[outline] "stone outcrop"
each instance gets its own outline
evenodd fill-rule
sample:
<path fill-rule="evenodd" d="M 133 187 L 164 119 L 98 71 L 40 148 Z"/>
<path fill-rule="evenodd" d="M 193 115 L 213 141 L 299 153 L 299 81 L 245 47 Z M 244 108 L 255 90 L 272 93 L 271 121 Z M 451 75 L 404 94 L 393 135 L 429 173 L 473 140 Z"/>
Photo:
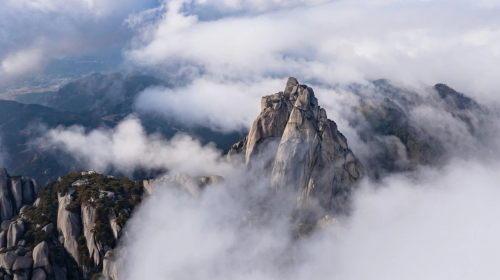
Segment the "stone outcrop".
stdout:
<path fill-rule="evenodd" d="M 5 168 L 0 167 L 0 222 L 8 221 L 11 218 L 18 213 L 22 206 L 34 203 L 35 200 L 40 189 L 39 185 L 34 180 L 24 177 L 10 177 Z"/>
<path fill-rule="evenodd" d="M 336 123 L 328 119 L 325 110 L 319 106 L 317 99 L 312 88 L 299 84 L 295 78 L 289 78 L 284 91 L 271 95 L 263 97 L 261 101 L 261 113 L 254 122 L 247 137 L 239 143 L 235 144 L 228 154 L 228 158 L 231 162 L 238 155 L 244 154 L 245 165 L 252 167 L 258 164 L 266 170 L 271 170 L 271 187 L 278 192 L 286 192 L 297 196 L 297 206 L 301 209 L 312 209 L 327 212 L 341 213 L 346 211 L 349 194 L 356 183 L 364 174 L 364 168 L 349 148 L 346 138 L 337 129 Z"/>
<path fill-rule="evenodd" d="M 81 210 L 82 221 L 83 227 L 83 233 L 86 239 L 87 246 L 90 256 L 93 260 L 96 266 L 98 266 L 101 260 L 101 257 L 99 247 L 95 240 L 93 231 L 95 224 L 95 213 L 96 209 L 89 205 L 82 205 Z"/>
<path fill-rule="evenodd" d="M 111 275 L 118 275 L 115 262 L 104 262 L 103 256 L 117 244 L 121 234 L 122 227 L 130 217 L 135 205 L 139 205 L 144 190 L 142 183 L 98 174 L 93 171 L 80 174 L 75 172 L 61 177 L 59 181 L 47 186 L 45 192 L 38 197 L 38 187 L 34 181 L 21 177 L 10 177 L 4 169 L 0 169 L 2 188 L 5 200 L 11 203 L 9 218 L 0 223 L 0 262 L 0 279 L 54 279 L 58 280 L 77 279 L 95 279 L 101 274 L 104 265 Z M 201 184 L 207 185 L 220 179 L 210 176 L 199 179 Z M 81 203 L 81 196 L 91 194 L 86 203 Z M 108 219 L 98 219 L 99 211 L 107 215 Z M 40 214 L 47 216 L 50 220 L 35 216 Z M 116 189 L 117 184 L 122 184 L 123 189 Z M 46 208 L 47 203 L 58 207 Z M 52 217 L 56 218 L 56 223 L 50 223 Z M 103 200 L 109 204 L 102 208 Z M 12 216 L 19 217 L 12 221 Z M 92 179 L 96 179 L 99 183 L 95 183 Z M 108 182 L 104 186 L 101 182 Z M 90 188 L 93 188 L 91 192 L 87 192 Z M 53 194 L 58 194 L 56 199 Z M 36 199 L 37 203 L 32 203 Z M 124 204 L 119 204 L 115 200 Z"/>
<path fill-rule="evenodd" d="M 8 178 L 8 174 L 4 167 L 0 167 L 0 219 L 2 222 L 9 219 L 13 216 L 14 212 L 13 205 L 10 198 L 10 192 L 8 182 L 9 182 Z"/>
<path fill-rule="evenodd" d="M 59 197 L 59 204 L 57 218 L 57 228 L 60 234 L 63 238 L 62 242 L 64 247 L 73 258 L 79 263 L 78 245 L 77 240 L 81 233 L 80 221 L 80 217 L 75 213 L 70 212 L 65 208 L 72 202 L 72 198 L 70 193 Z"/>
<path fill-rule="evenodd" d="M 33 267 L 36 268 L 42 268 L 50 265 L 49 258 L 49 248 L 48 243 L 44 241 L 36 246 L 33 251 Z"/>
<path fill-rule="evenodd" d="M 112 231 L 114 237 L 117 241 L 120 236 L 122 228 L 121 227 L 117 222 L 117 218 L 115 213 L 113 212 L 115 211 L 111 211 L 108 216 L 108 218 Z"/>
<path fill-rule="evenodd" d="M 123 268 L 123 259 L 119 258 L 115 256 L 113 251 L 108 251 L 104 257 L 102 274 L 104 279 L 105 280 L 117 280 L 122 279 L 118 276 L 120 276 L 119 271 L 120 273 L 122 266 Z"/>
<path fill-rule="evenodd" d="M 13 270 L 26 269 L 31 269 L 33 265 L 33 260 L 31 254 L 31 252 L 30 252 L 24 256 L 18 256 L 16 259 L 16 260 L 13 265 Z"/>
<path fill-rule="evenodd" d="M 16 260 L 17 256 L 14 252 L 10 251 L 7 252 L 3 254 L 0 254 L 0 267 L 1 267 L 6 270 L 12 270 L 12 268 Z"/>
<path fill-rule="evenodd" d="M 158 188 L 165 187 L 176 187 L 187 191 L 195 197 L 199 196 L 201 190 L 207 186 L 213 184 L 220 184 L 225 180 L 220 176 L 212 175 L 204 177 L 197 178 L 193 178 L 188 175 L 184 173 L 177 173 L 172 175 L 168 174 L 161 177 L 157 179 L 147 180 L 143 180 L 143 185 L 146 191 L 149 195 L 154 194 Z"/>
<path fill-rule="evenodd" d="M 22 237 L 25 229 L 24 222 L 20 219 L 16 221 L 11 223 L 8 230 L 7 237 L 7 247 L 11 247 L 17 245 L 17 244 Z"/>

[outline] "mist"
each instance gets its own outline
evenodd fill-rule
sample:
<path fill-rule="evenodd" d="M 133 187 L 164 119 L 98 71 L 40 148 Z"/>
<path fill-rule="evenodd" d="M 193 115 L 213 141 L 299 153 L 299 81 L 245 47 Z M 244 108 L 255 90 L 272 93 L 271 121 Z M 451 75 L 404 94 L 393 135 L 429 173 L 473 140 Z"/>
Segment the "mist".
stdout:
<path fill-rule="evenodd" d="M 149 170 L 176 170 L 180 172 L 186 172 L 196 175 L 217 170 L 221 172 L 230 167 L 221 156 L 221 152 L 211 143 L 204 146 L 197 140 L 186 134 L 177 134 L 171 139 L 165 139 L 159 134 L 147 134 L 138 119 L 133 116 L 129 117 L 117 125 L 114 129 L 104 128 L 88 131 L 80 126 L 60 127 L 46 131 L 42 137 L 37 138 L 32 141 L 43 149 L 58 148 L 70 155 L 82 169 L 95 170 L 102 173 L 106 173 L 113 169 L 129 176 L 138 168 Z"/>
<path fill-rule="evenodd" d="M 129 223 L 122 253 L 124 257 L 122 279 L 136 279 L 142 277 L 151 279 L 359 279 L 498 279 L 500 270 L 494 260 L 500 247 L 497 237 L 500 233 L 499 214 L 498 162 L 456 161 L 438 169 L 420 169 L 417 173 L 389 176 L 377 184 L 365 179 L 354 197 L 354 211 L 349 218 L 341 220 L 338 226 L 323 229 L 319 226 L 311 236 L 298 238 L 293 234 L 298 226 L 284 215 L 256 217 L 254 223 L 250 222 L 253 214 L 249 210 L 263 192 L 263 179 L 251 174 L 228 177 L 225 185 L 208 187 L 198 200 L 177 192 L 166 184 L 161 192 L 147 199 Z M 252 193 L 241 187 L 247 179 L 254 183 Z"/>

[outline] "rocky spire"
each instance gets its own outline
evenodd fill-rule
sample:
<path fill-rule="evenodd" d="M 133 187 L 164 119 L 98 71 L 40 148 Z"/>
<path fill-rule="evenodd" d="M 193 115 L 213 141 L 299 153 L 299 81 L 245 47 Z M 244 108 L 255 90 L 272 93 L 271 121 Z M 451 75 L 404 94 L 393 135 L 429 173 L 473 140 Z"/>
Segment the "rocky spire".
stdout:
<path fill-rule="evenodd" d="M 261 101 L 261 113 L 254 122 L 246 138 L 233 146 L 228 155 L 229 160 L 233 160 L 237 154 L 244 154 L 245 165 L 250 165 L 260 160 L 272 170 L 270 186 L 278 192 L 296 193 L 298 197 L 297 201 L 299 209 L 312 209 L 337 213 L 346 211 L 346 204 L 351 190 L 363 175 L 364 171 L 363 167 L 349 148 L 346 139 L 337 129 L 336 123 L 328 119 L 326 111 L 319 106 L 312 88 L 299 84 L 295 78 L 290 77 L 283 92 L 263 97 Z"/>

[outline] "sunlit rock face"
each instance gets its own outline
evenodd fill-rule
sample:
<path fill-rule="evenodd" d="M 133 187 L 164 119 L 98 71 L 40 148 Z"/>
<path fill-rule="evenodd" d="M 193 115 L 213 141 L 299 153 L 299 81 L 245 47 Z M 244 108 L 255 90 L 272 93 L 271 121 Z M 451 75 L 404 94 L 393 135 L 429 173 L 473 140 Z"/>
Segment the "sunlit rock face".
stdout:
<path fill-rule="evenodd" d="M 321 212 L 341 213 L 347 211 L 347 204 L 349 195 L 355 184 L 364 174 L 363 166 L 348 147 L 347 140 L 337 129 L 336 123 L 328 118 L 325 110 L 321 108 L 312 88 L 301 84 L 293 77 L 289 78 L 284 91 L 271 95 L 263 97 L 261 101 L 261 113 L 254 122 L 247 137 L 233 146 L 228 155 L 229 161 L 234 161 L 238 155 L 244 155 L 244 161 L 247 166 L 259 164 L 271 172 L 270 186 L 278 192 L 297 194 L 297 205 L 299 209 Z"/>

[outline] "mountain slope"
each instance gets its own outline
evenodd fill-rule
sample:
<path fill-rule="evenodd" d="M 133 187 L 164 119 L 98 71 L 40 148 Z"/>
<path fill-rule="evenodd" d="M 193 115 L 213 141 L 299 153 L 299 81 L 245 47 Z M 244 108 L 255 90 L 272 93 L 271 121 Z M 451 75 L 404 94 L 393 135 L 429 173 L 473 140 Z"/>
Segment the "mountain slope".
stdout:
<path fill-rule="evenodd" d="M 54 153 L 46 152 L 30 142 L 37 137 L 47 129 L 63 126 L 80 125 L 89 129 L 92 129 L 103 126 L 112 126 L 113 124 L 100 119 L 88 114 L 81 114 L 69 112 L 62 112 L 39 105 L 26 105 L 12 101 L 0 100 L 0 131 L 1 143 L 4 148 L 6 155 L 4 164 L 7 166 L 12 174 L 29 174 L 43 185 L 48 182 L 54 180 L 60 175 L 70 172 L 74 167 L 70 161 L 64 162 L 66 156 L 56 151 Z"/>

